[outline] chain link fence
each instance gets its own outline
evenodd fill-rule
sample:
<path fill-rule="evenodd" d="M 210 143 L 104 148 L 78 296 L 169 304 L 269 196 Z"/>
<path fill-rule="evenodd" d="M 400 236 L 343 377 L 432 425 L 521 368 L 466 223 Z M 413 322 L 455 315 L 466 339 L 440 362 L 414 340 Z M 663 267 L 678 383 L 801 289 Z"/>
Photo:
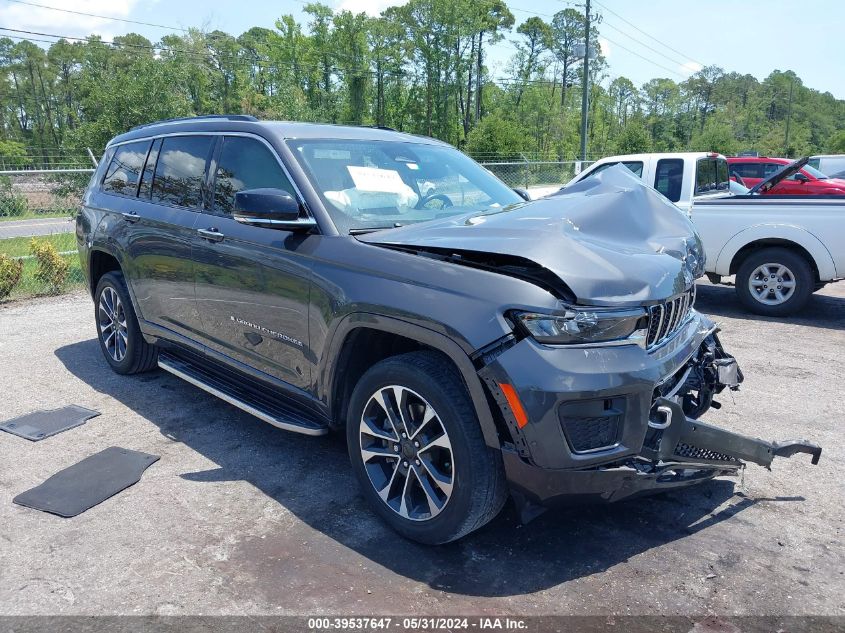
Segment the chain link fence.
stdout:
<path fill-rule="evenodd" d="M 590 165 L 593 161 L 562 161 L 530 160 L 526 159 L 519 161 L 480 160 L 480 164 L 486 168 L 509 186 L 527 189 L 533 198 L 541 197 L 557 190 L 568 182 L 584 168 Z"/>
<path fill-rule="evenodd" d="M 83 286 L 84 280 L 79 263 L 72 223 L 67 220 L 79 209 L 83 191 L 90 177 L 92 169 L 77 168 L 65 170 L 0 170 L 0 302 L 35 296 L 54 295 Z"/>

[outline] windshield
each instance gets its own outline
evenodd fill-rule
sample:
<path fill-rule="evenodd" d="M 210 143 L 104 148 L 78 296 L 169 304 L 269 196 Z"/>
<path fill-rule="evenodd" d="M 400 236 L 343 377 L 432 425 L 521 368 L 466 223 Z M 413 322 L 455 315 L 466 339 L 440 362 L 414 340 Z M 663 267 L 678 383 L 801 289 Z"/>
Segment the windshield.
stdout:
<path fill-rule="evenodd" d="M 467 156 L 451 147 L 408 142 L 356 140 L 292 140 L 287 142 L 303 167 L 340 232 L 393 227 L 472 212 L 492 210 L 523 201 L 520 196 Z"/>
<path fill-rule="evenodd" d="M 802 168 L 802 171 L 811 176 L 817 179 L 821 180 L 828 179 L 828 176 L 808 164 Z"/>

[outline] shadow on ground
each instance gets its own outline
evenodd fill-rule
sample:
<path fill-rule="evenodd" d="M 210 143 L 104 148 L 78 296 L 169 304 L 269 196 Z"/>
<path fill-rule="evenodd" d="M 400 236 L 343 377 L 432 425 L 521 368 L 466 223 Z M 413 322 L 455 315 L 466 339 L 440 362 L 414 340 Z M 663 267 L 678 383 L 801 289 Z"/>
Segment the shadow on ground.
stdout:
<path fill-rule="evenodd" d="M 709 315 L 764 322 L 768 321 L 837 330 L 845 330 L 845 297 L 815 294 L 810 299 L 804 309 L 794 316 L 786 317 L 767 317 L 754 314 L 748 311 L 738 300 L 734 286 L 699 283 L 697 287 L 696 308 L 699 312 Z"/>
<path fill-rule="evenodd" d="M 585 506 L 550 511 L 525 527 L 519 524 L 511 505 L 487 527 L 456 543 L 438 547 L 424 547 L 399 538 L 375 517 L 359 494 L 349 467 L 345 446 L 339 438 L 310 438 L 276 429 L 161 371 L 130 377 L 114 376 L 103 360 L 95 339 L 59 348 L 55 353 L 68 370 L 98 391 L 110 395 L 157 426 L 166 437 L 190 447 L 219 466 L 208 471 L 182 473 L 182 477 L 195 483 L 246 480 L 314 529 L 376 564 L 436 589 L 472 596 L 502 596 L 527 594 L 605 570 L 650 549 L 676 541 L 736 515 L 757 501 L 734 494 L 732 480 L 717 480 L 683 491 L 607 506 Z M 285 580 L 277 562 L 300 545 L 289 532 L 247 543 L 240 553 L 239 570 L 261 579 L 263 588 Z M 329 566 L 349 555 L 323 545 L 313 556 Z"/>

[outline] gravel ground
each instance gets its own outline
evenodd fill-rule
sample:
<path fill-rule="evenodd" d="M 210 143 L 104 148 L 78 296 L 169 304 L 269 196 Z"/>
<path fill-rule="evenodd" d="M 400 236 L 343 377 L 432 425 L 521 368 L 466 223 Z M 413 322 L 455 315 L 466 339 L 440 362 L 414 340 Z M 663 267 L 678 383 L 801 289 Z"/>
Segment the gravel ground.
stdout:
<path fill-rule="evenodd" d="M 722 323 L 724 345 L 738 358 L 747 378 L 741 391 L 704 419 L 769 439 L 807 438 L 825 447 L 820 466 L 812 467 L 806 454 L 775 462 L 772 473 L 751 464 L 741 480 L 720 479 L 687 491 L 612 506 L 569 508 L 547 513 L 527 526 L 520 526 L 511 507 L 485 528 L 455 544 L 431 549 L 401 540 L 374 518 L 355 488 L 342 442 L 335 438 L 310 438 L 275 429 L 163 372 L 123 378 L 110 372 L 96 345 L 90 297 L 80 294 L 0 306 L 0 419 L 74 403 L 103 412 L 85 425 L 35 444 L 0 432 L 0 615 L 49 614 L 457 614 L 845 615 L 842 396 L 845 367 L 845 282 L 819 292 L 803 316 L 787 320 L 754 318 L 740 311 L 731 288 L 701 286 L 698 307 Z M 64 519 L 11 504 L 11 498 L 60 470 L 112 444 L 161 455 L 138 484 L 75 518 Z"/>

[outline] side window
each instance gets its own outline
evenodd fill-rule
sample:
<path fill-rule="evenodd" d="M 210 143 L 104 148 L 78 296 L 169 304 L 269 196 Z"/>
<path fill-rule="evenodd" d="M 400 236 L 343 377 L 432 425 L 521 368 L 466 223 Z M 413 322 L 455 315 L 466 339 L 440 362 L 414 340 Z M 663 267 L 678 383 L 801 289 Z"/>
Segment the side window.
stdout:
<path fill-rule="evenodd" d="M 147 160 L 142 175 L 138 193 L 139 198 L 149 199 L 151 195 L 153 176 L 162 141 L 161 139 L 155 139 L 148 155 Z"/>
<path fill-rule="evenodd" d="M 683 159 L 660 159 L 657 163 L 655 174 L 655 178 L 654 187 L 672 202 L 678 202 L 681 196 L 683 177 Z"/>
<path fill-rule="evenodd" d="M 242 190 L 261 188 L 275 188 L 284 190 L 295 196 L 294 190 L 279 164 L 275 154 L 261 142 L 253 138 L 233 136 L 226 136 L 216 166 L 213 211 L 225 214 L 231 214 L 233 209 L 235 194 Z"/>
<path fill-rule="evenodd" d="M 176 136 L 163 139 L 156 164 L 152 186 L 152 201 L 182 207 L 197 208 L 202 205 L 205 168 L 209 153 L 214 141 L 214 136 Z"/>
<path fill-rule="evenodd" d="M 102 186 L 102 190 L 106 192 L 129 196 L 135 196 L 141 171 L 150 145 L 150 140 L 121 145 L 117 148 L 105 174 Z"/>
<path fill-rule="evenodd" d="M 767 178 L 769 177 L 781 169 L 783 165 L 775 163 L 764 163 L 762 166 L 762 178 Z"/>
<path fill-rule="evenodd" d="M 637 177 L 642 178 L 643 167 L 643 163 L 638 161 L 628 161 L 621 163 L 636 175 Z"/>
<path fill-rule="evenodd" d="M 643 170 L 643 163 L 639 161 L 627 161 L 619 163 L 617 162 L 608 163 L 601 165 L 591 172 L 587 177 L 593 176 L 609 168 L 614 165 L 621 164 L 628 168 L 635 175 L 641 178 Z"/>
<path fill-rule="evenodd" d="M 731 175 L 737 174 L 744 179 L 747 178 L 761 178 L 761 169 L 759 163 L 734 163 L 729 165 Z"/>

